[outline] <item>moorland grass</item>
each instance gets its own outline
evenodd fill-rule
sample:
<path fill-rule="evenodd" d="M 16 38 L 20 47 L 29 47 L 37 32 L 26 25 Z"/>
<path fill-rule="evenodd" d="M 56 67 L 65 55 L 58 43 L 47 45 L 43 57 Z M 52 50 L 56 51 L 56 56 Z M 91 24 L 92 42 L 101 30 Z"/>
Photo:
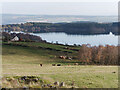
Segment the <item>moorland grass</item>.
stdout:
<path fill-rule="evenodd" d="M 117 88 L 118 86 L 118 67 L 116 66 L 102 66 L 84 65 L 74 66 L 73 63 L 78 62 L 77 60 L 73 61 L 69 60 L 65 60 L 57 58 L 55 58 L 55 56 L 64 54 L 67 55 L 65 54 L 71 55 L 67 53 L 63 53 L 62 51 L 57 51 L 51 50 L 32 47 L 13 46 L 9 45 L 3 45 L 2 61 L 3 63 L 2 68 L 3 66 L 3 76 L 5 77 L 9 77 L 20 76 L 18 77 L 25 76 L 37 76 L 39 77 L 47 83 L 52 83 L 56 81 L 63 82 L 65 82 L 67 88 L 71 87 L 71 83 L 74 81 L 75 81 L 75 85 L 74 86 L 78 88 Z M 57 66 L 52 66 L 53 63 L 57 63 L 56 64 L 60 63 L 63 65 L 59 67 Z M 61 46 L 57 47 L 57 44 L 56 47 L 57 48 L 61 48 L 65 46 Z M 38 64 L 42 63 L 43 65 L 42 67 Z M 52 45 L 48 47 L 50 47 L 55 48 Z M 45 47 L 47 47 L 47 45 L 42 45 Z M 68 64 L 71 64 L 69 67 Z"/>

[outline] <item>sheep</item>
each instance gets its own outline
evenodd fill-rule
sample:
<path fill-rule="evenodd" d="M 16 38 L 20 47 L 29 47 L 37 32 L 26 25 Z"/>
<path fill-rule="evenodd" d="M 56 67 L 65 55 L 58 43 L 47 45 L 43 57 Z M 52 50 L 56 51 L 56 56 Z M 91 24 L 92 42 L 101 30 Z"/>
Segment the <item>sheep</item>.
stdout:
<path fill-rule="evenodd" d="M 60 59 L 66 59 L 68 57 L 64 56 L 59 56 Z"/>
<path fill-rule="evenodd" d="M 50 85 L 52 84 L 47 84 L 48 87 L 52 86 Z"/>
<path fill-rule="evenodd" d="M 42 88 L 44 88 L 48 85 L 42 85 Z"/>
<path fill-rule="evenodd" d="M 57 64 L 57 66 L 61 66 L 61 64 Z"/>
<path fill-rule="evenodd" d="M 74 84 L 74 80 L 71 85 L 73 89 L 75 82 Z"/>
<path fill-rule="evenodd" d="M 74 63 L 74 65 L 80 65 L 78 63 Z"/>
<path fill-rule="evenodd" d="M 53 85 L 59 85 L 59 82 L 57 81 L 53 83 L 55 84 Z"/>
<path fill-rule="evenodd" d="M 64 87 L 65 85 L 64 81 L 63 83 L 62 81 L 59 86 L 60 87 Z"/>
<path fill-rule="evenodd" d="M 20 78 L 20 79 L 25 81 L 27 77 L 28 76 L 24 76 Z"/>
<path fill-rule="evenodd" d="M 52 64 L 52 66 L 56 66 L 56 64 Z"/>
<path fill-rule="evenodd" d="M 41 68 L 43 65 L 44 64 L 40 64 Z"/>

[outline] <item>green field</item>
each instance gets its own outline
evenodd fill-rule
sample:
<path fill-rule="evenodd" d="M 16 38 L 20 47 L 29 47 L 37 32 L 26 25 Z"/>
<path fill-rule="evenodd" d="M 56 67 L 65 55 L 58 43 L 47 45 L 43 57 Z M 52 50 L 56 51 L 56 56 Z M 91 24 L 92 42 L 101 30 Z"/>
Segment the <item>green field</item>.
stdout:
<path fill-rule="evenodd" d="M 3 82 L 3 87 L 15 87 L 9 80 L 8 81 L 4 78 L 10 77 L 8 78 L 13 78 L 25 76 L 34 76 L 38 77 L 43 81 L 42 84 L 52 84 L 56 81 L 63 82 L 65 82 L 65 87 L 70 88 L 71 88 L 71 84 L 73 81 L 75 82 L 74 87 L 79 88 L 117 88 L 118 86 L 118 67 L 116 66 L 106 66 L 80 65 L 78 66 L 72 65 L 76 62 L 78 62 L 78 60 L 67 60 L 56 58 L 60 55 L 66 55 L 70 56 L 73 55 L 77 55 L 76 51 L 72 50 L 75 49 L 79 49 L 80 47 L 68 47 L 72 49 L 68 49 L 70 50 L 64 49 L 67 46 L 60 45 L 56 45 L 41 43 L 31 43 L 19 42 L 14 44 L 19 44 L 24 45 L 22 44 L 29 46 L 29 47 L 18 46 L 8 45 L 3 45 L 3 53 L 2 57 L 3 67 L 3 77 L 4 75 Z M 31 87 L 41 87 L 41 84 L 37 83 L 35 84 L 34 82 L 34 86 L 32 83 Z M 59 63 L 63 65 L 61 66 L 53 66 L 51 65 L 55 63 L 57 64 Z M 21 85 L 21 84 L 17 86 L 16 87 L 22 87 L 25 85 Z M 43 65 L 42 67 L 38 64 L 42 63 Z M 46 48 L 48 48 L 53 48 L 50 50 Z M 27 85 L 25 86 L 30 86 L 31 85 Z M 66 51 L 68 52 L 63 52 Z M 73 53 L 68 53 L 71 52 Z M 69 63 L 69 67 L 68 65 Z"/>

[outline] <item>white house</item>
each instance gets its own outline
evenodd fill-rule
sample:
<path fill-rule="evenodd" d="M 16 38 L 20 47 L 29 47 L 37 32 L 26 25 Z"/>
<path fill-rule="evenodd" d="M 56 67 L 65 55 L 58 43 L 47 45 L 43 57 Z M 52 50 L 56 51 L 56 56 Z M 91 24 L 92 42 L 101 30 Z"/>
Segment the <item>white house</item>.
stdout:
<path fill-rule="evenodd" d="M 12 34 L 10 33 L 17 33 L 15 34 L 21 33 L 25 33 L 21 31 L 11 31 L 8 33 Z"/>
<path fill-rule="evenodd" d="M 13 39 L 10 40 L 12 41 L 19 41 L 19 39 L 16 35 Z"/>

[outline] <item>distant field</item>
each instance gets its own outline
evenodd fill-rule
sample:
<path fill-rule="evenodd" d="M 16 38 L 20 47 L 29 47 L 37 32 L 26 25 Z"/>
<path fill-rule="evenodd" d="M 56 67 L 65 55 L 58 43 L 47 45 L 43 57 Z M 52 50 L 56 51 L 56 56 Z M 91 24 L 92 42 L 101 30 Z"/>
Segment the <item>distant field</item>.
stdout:
<path fill-rule="evenodd" d="M 74 86 L 78 88 L 117 88 L 118 86 L 118 67 L 116 66 L 86 66 L 84 65 L 74 66 L 73 63 L 78 62 L 77 60 L 73 61 L 60 59 L 54 57 L 58 55 L 66 54 L 70 55 L 71 53 L 63 53 L 65 49 L 63 49 L 64 47 L 65 46 L 53 47 L 54 46 L 49 46 L 50 48 L 54 47 L 57 49 L 61 50 L 63 51 L 57 51 L 51 50 L 32 47 L 25 47 L 17 46 L 3 45 L 3 54 L 2 58 L 3 64 L 3 75 L 4 77 L 25 76 L 37 76 L 39 77 L 47 83 L 52 83 L 56 81 L 63 82 L 65 82 L 66 86 L 67 87 L 71 87 L 71 84 L 74 80 L 75 81 L 75 85 Z M 60 63 L 63 65 L 59 67 L 55 66 L 52 66 L 53 63 Z M 42 47 L 48 47 L 48 45 L 42 44 L 44 45 L 40 44 Z M 40 67 L 39 63 L 43 63 L 43 67 Z M 71 50 L 69 51 L 73 52 L 75 54 L 76 54 L 75 51 Z M 8 84 L 3 84 L 3 87 L 7 85 Z M 34 45 L 29 43 L 28 43 L 28 45 Z M 71 64 L 69 67 L 68 64 Z M 81 47 L 76 47 L 79 48 Z M 60 53 L 57 53 L 58 52 Z M 9 85 L 8 86 L 9 88 Z"/>

